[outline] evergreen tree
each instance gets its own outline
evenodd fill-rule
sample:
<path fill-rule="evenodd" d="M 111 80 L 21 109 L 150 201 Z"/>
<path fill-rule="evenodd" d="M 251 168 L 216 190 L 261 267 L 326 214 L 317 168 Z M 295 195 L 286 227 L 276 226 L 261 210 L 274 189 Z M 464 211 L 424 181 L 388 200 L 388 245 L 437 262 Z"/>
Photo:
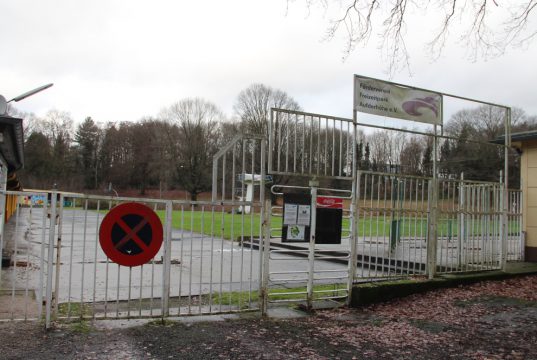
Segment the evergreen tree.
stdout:
<path fill-rule="evenodd" d="M 99 184 L 100 169 L 99 168 L 99 154 L 102 131 L 95 123 L 91 117 L 87 117 L 82 124 L 79 125 L 75 136 L 75 141 L 78 145 L 78 158 L 79 168 L 84 180 L 84 187 L 88 189 L 95 189 Z"/>

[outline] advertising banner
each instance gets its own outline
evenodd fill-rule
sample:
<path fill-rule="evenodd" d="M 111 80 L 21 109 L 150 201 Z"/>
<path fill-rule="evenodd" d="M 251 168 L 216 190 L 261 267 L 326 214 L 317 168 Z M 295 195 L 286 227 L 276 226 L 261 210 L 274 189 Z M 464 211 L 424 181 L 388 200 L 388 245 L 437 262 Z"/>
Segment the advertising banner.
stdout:
<path fill-rule="evenodd" d="M 442 125 L 442 98 L 441 94 L 420 90 L 416 90 L 393 84 L 379 80 L 359 77 L 355 75 L 354 92 L 354 110 L 360 112 L 389 117 L 432 124 Z"/>
<path fill-rule="evenodd" d="M 320 208 L 343 209 L 343 199 L 341 198 L 327 197 L 320 196 L 318 197 L 317 198 L 317 207 Z"/>

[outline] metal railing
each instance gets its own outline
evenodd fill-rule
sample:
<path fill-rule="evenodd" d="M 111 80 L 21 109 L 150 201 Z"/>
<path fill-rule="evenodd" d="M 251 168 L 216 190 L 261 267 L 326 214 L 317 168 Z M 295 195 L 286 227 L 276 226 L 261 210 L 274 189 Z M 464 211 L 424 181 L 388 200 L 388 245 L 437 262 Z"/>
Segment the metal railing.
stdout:
<path fill-rule="evenodd" d="M 355 125 L 351 119 L 342 118 L 325 115 L 273 108 L 271 112 L 269 130 L 268 173 L 293 176 L 310 176 L 320 178 L 328 178 L 350 180 L 354 178 L 355 161 L 354 163 Z"/>
<path fill-rule="evenodd" d="M 229 212 L 237 204 L 232 201 L 222 201 L 217 204 L 209 201 L 178 201 L 151 199 L 106 197 L 87 195 L 68 195 L 54 192 L 45 195 L 45 200 L 39 205 L 29 202 L 19 201 L 15 217 L 6 225 L 3 239 L 8 239 L 3 249 L 10 255 L 13 266 L 0 270 L 2 304 L 6 304 L 1 319 L 18 320 L 45 319 L 47 327 L 53 319 L 101 319 L 155 317 L 229 312 L 259 309 L 260 266 L 261 254 L 256 248 L 260 233 L 260 206 L 252 202 L 244 202 L 252 208 L 250 214 Z M 149 263 L 136 267 L 121 266 L 110 261 L 99 245 L 99 227 L 103 219 L 114 206 L 127 202 L 142 203 L 152 208 L 162 220 L 165 235 L 161 249 Z M 20 197 L 43 196 L 43 193 L 5 192 Z"/>
<path fill-rule="evenodd" d="M 356 275 L 358 279 L 399 277 L 415 274 L 424 274 L 427 257 L 427 226 L 429 219 L 429 203 L 431 182 L 429 178 L 422 177 L 373 172 L 359 171 L 357 184 L 358 200 L 357 212 L 358 222 L 357 250 L 358 258 L 358 266 Z"/>

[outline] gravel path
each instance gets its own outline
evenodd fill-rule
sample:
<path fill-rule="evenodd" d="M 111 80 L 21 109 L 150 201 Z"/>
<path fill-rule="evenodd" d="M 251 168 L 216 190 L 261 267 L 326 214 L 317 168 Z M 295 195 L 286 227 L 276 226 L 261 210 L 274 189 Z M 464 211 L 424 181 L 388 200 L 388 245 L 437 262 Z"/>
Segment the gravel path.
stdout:
<path fill-rule="evenodd" d="M 4 359 L 205 359 L 225 358 L 242 359 L 262 358 L 267 359 L 443 359 L 537 359 L 537 276 L 527 276 L 510 280 L 485 282 L 470 286 L 436 291 L 359 309 L 341 309 L 318 312 L 311 316 L 292 319 L 261 319 L 251 314 L 240 319 L 214 322 L 181 322 L 151 323 L 138 326 L 97 330 L 88 323 L 65 324 L 47 332 L 36 323 L 0 323 L 0 357 Z"/>

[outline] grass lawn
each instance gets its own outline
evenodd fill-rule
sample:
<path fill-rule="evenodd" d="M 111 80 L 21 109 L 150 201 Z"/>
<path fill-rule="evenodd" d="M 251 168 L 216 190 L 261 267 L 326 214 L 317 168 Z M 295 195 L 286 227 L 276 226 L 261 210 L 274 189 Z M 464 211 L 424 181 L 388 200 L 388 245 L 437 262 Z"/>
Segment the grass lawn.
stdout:
<path fill-rule="evenodd" d="M 213 294 L 213 304 L 231 305 L 246 308 L 250 301 L 254 302 L 259 300 L 259 293 L 255 290 L 251 292 L 246 291 L 242 292 L 233 292 L 217 293 Z M 307 297 L 306 293 L 307 289 L 306 287 L 294 287 L 296 288 L 276 289 L 269 289 L 269 301 L 304 301 Z M 323 285 L 314 285 L 314 299 L 318 299 L 323 297 L 346 296 L 347 292 L 346 284 L 327 284 Z"/>
<path fill-rule="evenodd" d="M 238 239 L 243 233 L 246 238 L 250 236 L 259 237 L 261 223 L 259 214 L 235 214 L 219 211 L 194 211 L 186 210 L 184 211 L 174 211 L 172 218 L 173 228 L 205 234 L 210 236 L 221 237 L 228 239 Z M 281 218 L 277 217 L 272 217 L 272 227 L 281 227 Z M 164 209 L 156 212 L 163 222 L 165 215 Z"/>
<path fill-rule="evenodd" d="M 174 211 L 172 219 L 173 228 L 205 234 L 209 236 L 222 237 L 226 239 L 239 239 L 243 233 L 245 237 L 259 237 L 260 229 L 260 214 L 235 214 L 219 211 L 186 211 Z M 366 216 L 359 219 L 359 237 L 389 236 L 391 228 L 399 232 L 401 237 L 425 237 L 427 232 L 427 218 L 407 218 L 396 223 L 388 216 Z M 457 220 L 440 219 L 438 223 L 438 235 L 443 237 L 454 236 L 458 234 L 458 224 Z M 466 225 L 467 231 L 477 235 L 481 233 L 480 229 L 485 226 L 483 222 L 469 220 Z M 271 228 L 280 229 L 282 225 L 282 218 L 273 216 L 271 220 Z M 518 232 L 519 223 L 514 221 L 509 223 L 509 232 L 514 233 Z M 489 223 L 488 227 L 491 231 L 500 227 L 498 223 Z M 342 229 L 349 229 L 349 219 L 343 219 Z M 163 221 L 166 216 L 163 209 L 156 212 Z"/>

